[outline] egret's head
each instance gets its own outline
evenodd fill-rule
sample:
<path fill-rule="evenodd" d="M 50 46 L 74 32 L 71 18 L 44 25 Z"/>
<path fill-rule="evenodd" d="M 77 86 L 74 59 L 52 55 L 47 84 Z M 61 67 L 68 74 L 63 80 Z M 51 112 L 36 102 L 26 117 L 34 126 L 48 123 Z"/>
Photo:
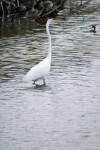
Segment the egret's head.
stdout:
<path fill-rule="evenodd" d="M 48 22 L 50 24 L 54 23 L 53 22 L 53 19 L 48 19 L 47 23 Z"/>

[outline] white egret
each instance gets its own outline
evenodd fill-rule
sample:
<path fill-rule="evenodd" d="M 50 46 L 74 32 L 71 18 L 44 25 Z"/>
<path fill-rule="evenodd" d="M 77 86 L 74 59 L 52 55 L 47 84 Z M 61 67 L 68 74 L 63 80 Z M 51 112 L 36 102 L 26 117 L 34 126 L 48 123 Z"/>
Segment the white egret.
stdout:
<path fill-rule="evenodd" d="M 41 62 L 34 66 L 28 71 L 30 72 L 26 72 L 28 73 L 24 76 L 23 81 L 27 82 L 34 81 L 34 85 L 36 81 L 40 79 L 43 79 L 43 83 L 45 84 L 45 76 L 49 73 L 51 64 L 51 52 L 52 54 L 51 45 L 51 37 L 49 31 L 49 25 L 53 23 L 54 22 L 61 22 L 63 21 L 52 20 L 54 19 L 49 19 L 46 24 L 46 29 L 48 37 L 48 54 L 46 58 L 41 61 Z"/>

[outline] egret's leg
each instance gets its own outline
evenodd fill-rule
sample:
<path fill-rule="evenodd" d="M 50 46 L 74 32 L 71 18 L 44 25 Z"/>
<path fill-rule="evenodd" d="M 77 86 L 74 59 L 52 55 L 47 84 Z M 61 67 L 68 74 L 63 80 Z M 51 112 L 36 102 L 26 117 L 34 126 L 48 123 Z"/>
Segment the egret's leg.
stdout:
<path fill-rule="evenodd" d="M 46 84 L 45 79 L 44 77 L 43 79 L 43 83 Z"/>
<path fill-rule="evenodd" d="M 33 83 L 33 84 L 37 85 L 35 84 L 36 80 L 35 79 Z"/>

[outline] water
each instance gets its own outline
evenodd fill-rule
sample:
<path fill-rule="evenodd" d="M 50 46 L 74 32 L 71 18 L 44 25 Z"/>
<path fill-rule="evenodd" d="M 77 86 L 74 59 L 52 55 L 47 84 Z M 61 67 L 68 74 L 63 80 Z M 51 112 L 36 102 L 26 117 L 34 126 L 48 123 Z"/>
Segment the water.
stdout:
<path fill-rule="evenodd" d="M 100 16 L 99 9 L 95 10 L 94 9 L 100 2 L 96 0 L 95 2 L 91 1 L 89 5 L 86 7 L 83 15 L 78 15 L 66 16 L 66 10 L 62 11 L 63 15 L 56 18 L 57 19 L 65 20 L 64 23 L 57 24 L 50 27 L 50 32 L 52 36 L 52 64 L 50 73 L 46 78 L 46 86 L 35 86 L 31 83 L 23 83 L 22 78 L 30 68 L 45 58 L 47 54 L 48 42 L 44 24 L 35 23 L 31 21 L 26 21 L 27 25 L 24 27 L 23 19 L 17 20 L 19 23 L 16 27 L 9 29 L 2 30 L 2 33 L 0 41 L 0 63 L 1 67 L 0 76 L 0 146 L 2 150 L 73 150 L 100 150 L 100 25 Z M 92 33 L 89 31 L 94 23 L 97 28 L 97 33 Z"/>

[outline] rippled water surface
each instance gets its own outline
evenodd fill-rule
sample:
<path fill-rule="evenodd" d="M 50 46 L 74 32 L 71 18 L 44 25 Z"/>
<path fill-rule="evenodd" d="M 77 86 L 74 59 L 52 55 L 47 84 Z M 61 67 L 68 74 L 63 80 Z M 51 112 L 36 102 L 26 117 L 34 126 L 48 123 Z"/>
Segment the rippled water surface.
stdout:
<path fill-rule="evenodd" d="M 22 78 L 30 68 L 47 56 L 48 42 L 44 24 L 35 23 L 32 21 L 26 22 L 23 18 L 16 21 L 17 25 L 10 29 L 2 29 L 2 32 L 0 40 L 0 146 L 2 150 L 100 150 L 100 11 L 98 7 L 100 4 L 99 0 L 94 1 L 92 0 L 87 6 L 83 7 L 83 14 L 74 14 L 70 16 L 66 16 L 66 9 L 60 12 L 58 17 L 55 19 L 64 20 L 64 23 L 56 24 L 50 26 L 50 32 L 52 36 L 52 64 L 50 73 L 46 78 L 46 85 L 42 86 L 35 86 L 31 83 L 26 83 L 22 82 Z M 95 24 L 97 29 L 97 33 L 91 33 L 90 31 L 92 24 Z M 26 26 L 24 27 L 25 22 Z"/>

